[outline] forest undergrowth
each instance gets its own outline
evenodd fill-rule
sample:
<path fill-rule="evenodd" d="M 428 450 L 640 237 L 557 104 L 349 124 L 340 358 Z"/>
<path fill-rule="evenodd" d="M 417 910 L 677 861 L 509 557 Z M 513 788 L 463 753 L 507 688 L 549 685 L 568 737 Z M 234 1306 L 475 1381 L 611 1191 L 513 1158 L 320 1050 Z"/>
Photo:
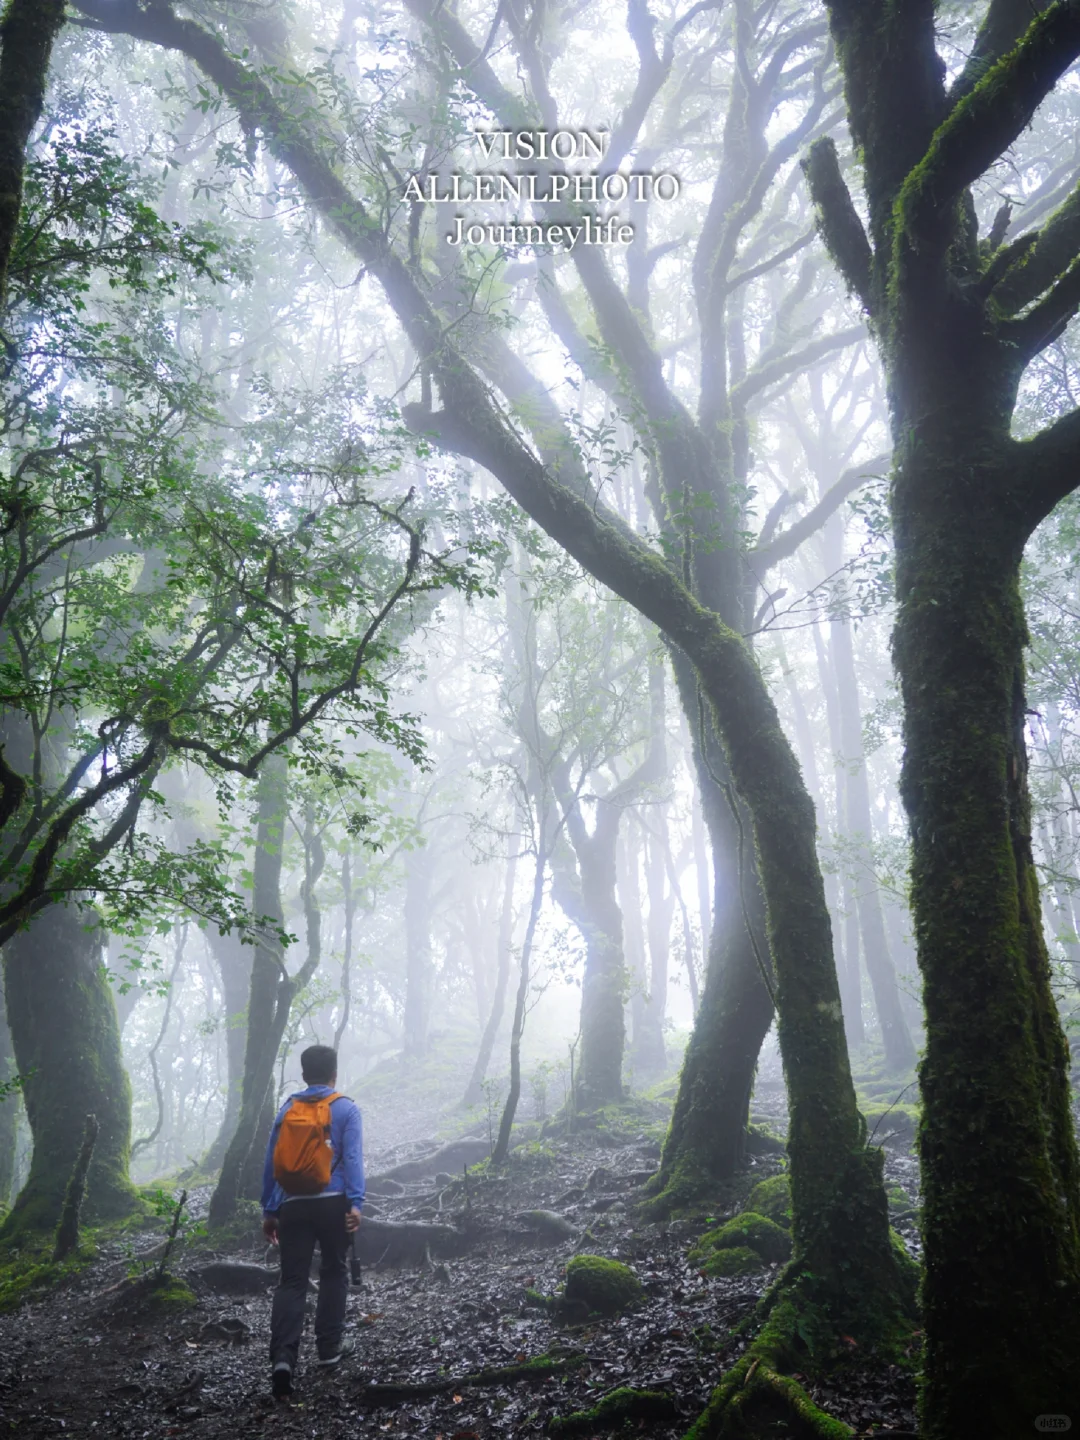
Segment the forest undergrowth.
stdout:
<path fill-rule="evenodd" d="M 453 1258 L 440 1258 L 438 1246 L 407 1245 L 401 1266 L 370 1264 L 350 1290 L 349 1320 L 358 1350 L 331 1379 L 316 1374 L 310 1344 L 293 1405 L 274 1405 L 269 1396 L 267 1355 L 273 1256 L 258 1232 L 256 1213 L 222 1249 L 191 1241 L 169 1267 L 195 1289 L 187 1304 L 180 1289 L 154 1309 L 118 1303 L 110 1291 L 144 1258 L 160 1253 L 165 1221 L 129 1236 L 101 1239 L 95 1260 L 57 1287 L 0 1317 L 0 1433 L 29 1440 L 60 1435 L 226 1440 L 265 1434 L 335 1440 L 361 1435 L 440 1440 L 483 1440 L 496 1436 L 636 1434 L 669 1440 L 684 1436 L 720 1377 L 747 1346 L 737 1327 L 747 1322 L 778 1266 L 739 1276 L 709 1276 L 687 1257 L 704 1231 L 737 1212 L 751 1187 L 782 1168 L 779 1156 L 756 1157 L 731 1192 L 697 1215 L 659 1224 L 643 1222 L 634 1207 L 655 1166 L 666 1118 L 662 1102 L 632 1102 L 570 1132 L 557 1123 L 516 1149 L 510 1169 L 500 1177 L 475 1166 L 468 1176 L 430 1173 L 446 1134 L 404 1097 L 383 1096 L 367 1159 L 371 1178 L 413 1162 L 414 1179 L 372 1180 L 367 1255 L 384 1251 L 373 1222 L 448 1226 L 469 1236 Z M 914 1432 L 914 1374 L 852 1353 L 827 1383 L 806 1383 L 814 1402 L 860 1435 Z M 536 1303 L 535 1295 L 556 1295 L 575 1252 L 600 1255 L 632 1266 L 645 1292 L 641 1304 L 622 1314 L 575 1324 Z M 917 1173 L 904 1123 L 886 1130 L 886 1170 L 898 1230 L 916 1248 Z M 756 1117 L 782 1132 L 784 1099 L 779 1077 L 762 1073 L 753 1105 Z M 603 1398 L 628 1387 L 659 1394 L 627 1422 Z M 394 1107 L 401 1110 L 394 1146 L 382 1144 Z M 208 1190 L 199 1188 L 189 1198 L 196 1215 L 207 1206 Z"/>

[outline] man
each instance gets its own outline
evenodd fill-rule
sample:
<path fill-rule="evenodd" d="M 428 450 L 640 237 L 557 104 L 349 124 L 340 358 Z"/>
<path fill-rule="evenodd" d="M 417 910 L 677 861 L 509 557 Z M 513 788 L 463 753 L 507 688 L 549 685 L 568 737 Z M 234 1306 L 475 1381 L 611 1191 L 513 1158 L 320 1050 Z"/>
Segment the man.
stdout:
<path fill-rule="evenodd" d="M 320 1247 L 321 1266 L 314 1328 L 319 1367 L 330 1370 L 354 1350 L 353 1342 L 343 1337 L 348 1289 L 347 1256 L 354 1232 L 359 1228 L 365 1191 L 361 1112 L 352 1100 L 335 1092 L 338 1053 L 330 1047 L 315 1044 L 301 1054 L 301 1069 L 306 1088 L 288 1099 L 277 1115 L 266 1150 L 262 1198 L 264 1234 L 281 1248 L 281 1279 L 273 1298 L 270 1347 L 273 1395 L 286 1399 L 292 1392 L 303 1326 L 309 1273 L 316 1241 Z"/>

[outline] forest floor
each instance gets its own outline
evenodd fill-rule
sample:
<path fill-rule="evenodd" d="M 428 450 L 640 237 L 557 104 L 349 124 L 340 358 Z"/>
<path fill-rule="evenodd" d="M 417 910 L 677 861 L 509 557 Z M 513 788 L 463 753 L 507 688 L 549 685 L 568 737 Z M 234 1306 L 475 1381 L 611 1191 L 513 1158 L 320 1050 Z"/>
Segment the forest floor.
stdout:
<path fill-rule="evenodd" d="M 708 1216 L 657 1224 L 643 1221 L 634 1210 L 646 1176 L 656 1165 L 667 1112 L 660 1102 L 640 1102 L 604 1113 L 594 1128 L 551 1134 L 520 1148 L 505 1179 L 471 1178 L 467 1198 L 462 1183 L 425 1177 L 399 1184 L 367 1207 L 381 1221 L 452 1221 L 467 1204 L 472 1242 L 465 1255 L 406 1268 L 367 1268 L 349 1295 L 349 1320 L 358 1351 L 329 1377 L 316 1372 L 309 1339 L 292 1404 L 273 1403 L 269 1395 L 268 1336 L 271 1280 L 255 1276 L 255 1294 L 229 1295 L 201 1284 L 196 1303 L 156 1313 L 111 1304 L 105 1295 L 161 1237 L 163 1225 L 99 1245 L 97 1258 L 70 1281 L 0 1318 L 0 1433 L 33 1440 L 47 1436 L 190 1437 L 194 1440 L 243 1440 L 257 1436 L 344 1440 L 358 1435 L 423 1440 L 471 1440 L 550 1433 L 551 1419 L 593 1407 L 602 1396 L 622 1385 L 666 1391 L 679 1407 L 671 1421 L 638 1421 L 626 1432 L 670 1440 L 683 1434 L 745 1342 L 729 1333 L 750 1311 L 776 1269 L 738 1278 L 709 1278 L 687 1263 L 687 1251 L 706 1226 L 733 1213 L 750 1186 L 779 1168 L 779 1158 L 762 1155 Z M 913 1430 L 914 1386 L 911 1373 L 855 1355 L 831 1383 L 810 1388 L 817 1402 L 860 1434 Z M 633 1266 L 646 1291 L 645 1303 L 620 1317 L 570 1327 L 530 1301 L 526 1290 L 554 1293 L 575 1250 L 614 1258 Z M 213 1255 L 187 1247 L 170 1267 L 181 1276 L 216 1258 L 262 1265 L 269 1259 L 253 1223 L 246 1237 Z M 540 1357 L 562 1362 L 551 1374 L 503 1383 L 468 1383 L 465 1377 Z M 886 1147 L 888 1178 L 917 1204 L 915 1161 L 895 1137 Z M 436 1140 L 403 1142 L 369 1151 L 369 1175 L 435 1150 Z M 405 1384 L 444 1379 L 459 1381 L 437 1394 L 388 1399 L 365 1389 L 369 1384 Z M 766 1080 L 755 1097 L 755 1112 L 782 1127 L 782 1090 Z M 555 1211 L 567 1221 L 567 1235 L 545 1239 L 527 1211 Z M 899 1227 L 913 1246 L 916 1234 L 910 1220 Z M 191 1196 L 196 1210 L 207 1201 L 205 1189 Z M 578 1432 L 586 1436 L 609 1433 L 592 1424 Z"/>

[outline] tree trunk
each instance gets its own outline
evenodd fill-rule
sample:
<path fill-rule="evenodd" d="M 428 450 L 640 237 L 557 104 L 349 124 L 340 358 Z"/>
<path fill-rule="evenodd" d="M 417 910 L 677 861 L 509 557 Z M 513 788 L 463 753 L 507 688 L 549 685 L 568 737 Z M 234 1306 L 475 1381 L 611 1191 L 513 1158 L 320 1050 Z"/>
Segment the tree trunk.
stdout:
<path fill-rule="evenodd" d="M 872 850 L 873 826 L 868 778 L 862 743 L 862 727 L 855 660 L 849 623 L 835 620 L 831 624 L 831 650 L 836 671 L 840 728 L 847 806 L 846 827 L 859 870 L 856 898 L 863 951 L 882 1035 L 886 1072 L 897 1073 L 910 1069 L 915 1063 L 915 1050 L 902 1009 L 874 871 Z"/>
<path fill-rule="evenodd" d="M 493 1167 L 503 1164 L 508 1156 L 513 1124 L 520 1096 L 521 1082 L 520 1050 L 525 1020 L 531 973 L 531 954 L 536 929 L 542 905 L 546 865 L 545 860 L 545 818 L 541 815 L 539 829 L 539 846 L 535 865 L 533 890 L 528 920 L 520 958 L 519 979 L 512 1025 L 509 1056 L 510 1064 L 509 1089 L 500 1123 L 499 1134 L 490 1160 Z"/>
<path fill-rule="evenodd" d="M 588 1111 L 623 1099 L 622 1069 L 625 1040 L 624 1010 L 627 980 L 623 949 L 622 918 L 616 891 L 616 853 L 621 807 L 601 801 L 598 805 L 595 832 L 589 837 L 577 812 L 567 816 L 567 831 L 573 836 L 577 869 L 564 846 L 557 845 L 552 857 L 554 898 L 582 934 L 586 947 L 580 1016 L 581 1046 L 577 1091 L 578 1110 Z"/>
<path fill-rule="evenodd" d="M 622 830 L 617 850 L 617 876 L 618 900 L 624 924 L 624 956 L 629 984 L 630 1053 L 634 1076 L 645 1073 L 647 1046 L 644 1034 L 648 992 L 645 931 L 643 920 L 644 907 L 642 899 L 639 868 L 640 829 L 631 820 Z"/>
<path fill-rule="evenodd" d="M 34 1144 L 29 1177 L 0 1233 L 6 1238 L 25 1230 L 51 1231 L 57 1224 L 66 1187 L 82 1143 L 85 1114 L 93 1111 L 101 1127 L 87 1181 L 86 1218 L 97 1221 L 129 1215 L 137 1206 L 137 1195 L 128 1178 L 131 1092 L 123 1061 L 115 1004 L 102 964 L 103 932 L 91 926 L 92 914 L 58 903 L 43 911 L 4 947 L 5 996 L 18 1073 L 25 1077 L 23 1094 Z"/>
<path fill-rule="evenodd" d="M 728 762 L 714 735 L 707 713 L 702 737 L 697 681 L 686 661 L 676 654 L 673 658 L 682 707 L 691 724 L 699 797 L 711 844 L 714 891 L 705 980 L 694 1027 L 683 1062 L 678 1093 L 657 1179 L 652 1183 L 659 1212 L 676 1205 L 734 1174 L 745 1154 L 749 1108 L 758 1057 L 775 1011 L 764 983 L 744 919 L 742 896 L 761 949 L 767 958 L 765 910 L 752 848 L 744 846 L 742 888 L 740 895 L 737 828 L 727 799 L 716 782 L 729 782 Z M 708 747 L 707 759 L 702 753 L 702 738 Z"/>
<path fill-rule="evenodd" d="M 434 868 L 434 854 L 431 846 L 425 843 L 406 853 L 405 861 L 405 904 L 406 980 L 403 1022 L 403 1055 L 410 1059 L 421 1058 L 427 1050 L 432 978 L 431 915 L 431 891 Z"/>
<path fill-rule="evenodd" d="M 482 1035 L 476 1060 L 462 1103 L 467 1108 L 479 1104 L 483 1097 L 483 1085 L 502 1019 L 509 976 L 513 942 L 513 896 L 518 856 L 514 853 L 507 858 L 497 943 L 498 949 L 496 983 L 490 1012 Z"/>
<path fill-rule="evenodd" d="M 913 845 L 913 893 L 926 1012 L 926 1052 L 921 1068 L 923 1115 L 920 1136 L 926 1269 L 922 1293 L 927 1342 L 922 1431 L 933 1440 L 973 1433 L 1003 1439 L 1024 1433 L 1042 1413 L 1080 1414 L 1080 1187 L 1069 1097 L 1068 1054 L 1052 991 L 1031 848 L 1022 656 L 1026 635 L 1018 584 L 1020 548 L 1007 507 L 971 509 L 970 474 L 989 489 L 994 470 L 970 443 L 961 437 L 936 459 L 925 445 L 905 458 L 895 493 L 899 609 L 893 645 L 906 710 L 902 794 L 910 817 Z"/>
<path fill-rule="evenodd" d="M 863 1020 L 858 913 L 855 905 L 849 864 L 845 855 L 843 878 L 836 900 L 837 910 L 843 913 L 843 944 L 838 957 L 838 968 L 848 1046 L 852 1049 L 862 1046 L 866 1039 Z M 829 745 L 833 760 L 832 768 L 835 790 L 835 819 L 837 836 L 842 836 L 847 831 L 847 772 L 840 762 L 843 751 L 839 699 L 837 694 L 836 673 L 816 623 L 812 629 L 820 685 L 825 698 Z"/>
<path fill-rule="evenodd" d="M 667 1065 L 664 1029 L 666 1010 L 671 921 L 674 907 L 674 895 L 666 886 L 665 837 L 649 833 L 646 840 L 645 863 L 646 888 L 649 902 L 647 928 L 649 961 L 648 988 L 642 1015 L 642 1043 L 638 1050 L 638 1072 L 650 1078 L 663 1073 Z M 659 808 L 651 817 L 658 828 L 666 832 L 666 818 Z"/>
<path fill-rule="evenodd" d="M 253 949 L 241 1105 L 236 1127 L 225 1154 L 219 1179 L 210 1203 L 209 1218 L 212 1225 L 220 1225 L 230 1219 L 248 1184 L 248 1165 L 258 1134 L 265 1128 L 268 1107 L 272 1108 L 271 1087 L 274 1067 L 292 999 L 292 985 L 284 976 L 284 954 L 274 927 L 283 923 L 280 889 L 288 792 L 287 758 L 278 754 L 265 761 L 258 780 L 258 811 L 253 880 L 253 913 L 260 930 Z"/>
<path fill-rule="evenodd" d="M 253 946 L 243 944 L 239 936 L 232 932 L 223 935 L 215 933 L 210 936 L 210 945 L 220 978 L 226 1049 L 226 1085 L 224 1110 L 219 1130 L 202 1163 L 203 1170 L 214 1171 L 220 1167 L 235 1131 L 240 1111 L 243 1082 L 247 1024 L 246 1014 L 250 989 Z"/>
<path fill-rule="evenodd" d="M 0 1097 L 0 1210 L 4 1210 L 10 1202 L 15 1173 L 16 1145 L 17 1136 L 19 1095 L 16 1090 Z M 4 986 L 0 983 L 0 1085 L 17 1074 L 9 1028 L 7 1022 L 4 995 Z"/>

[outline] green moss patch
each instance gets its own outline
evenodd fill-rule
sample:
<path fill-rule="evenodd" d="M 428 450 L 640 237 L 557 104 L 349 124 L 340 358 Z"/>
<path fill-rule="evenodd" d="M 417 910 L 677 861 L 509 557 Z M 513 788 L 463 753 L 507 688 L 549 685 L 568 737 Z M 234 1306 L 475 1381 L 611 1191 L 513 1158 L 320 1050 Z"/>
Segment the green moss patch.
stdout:
<path fill-rule="evenodd" d="M 578 1255 L 572 1259 L 567 1267 L 565 1287 L 560 1298 L 560 1307 L 565 1313 L 615 1315 L 641 1301 L 644 1295 L 640 1282 L 632 1269 L 620 1262 L 593 1255 Z"/>
<path fill-rule="evenodd" d="M 704 1272 L 711 1276 L 727 1276 L 746 1275 L 759 1272 L 765 1268 L 765 1262 L 755 1250 L 745 1246 L 739 1246 L 712 1251 L 701 1265 Z"/>
<path fill-rule="evenodd" d="M 83 1238 L 75 1251 L 58 1264 L 52 1261 L 52 1238 L 9 1250 L 0 1264 L 0 1314 L 15 1311 L 24 1303 L 38 1298 L 83 1270 L 96 1258 L 97 1251 L 93 1243 Z"/>
<path fill-rule="evenodd" d="M 790 1229 L 792 1218 L 790 1180 L 785 1172 L 758 1183 L 749 1194 L 744 1209 L 764 1217 L 785 1229 Z"/>
<path fill-rule="evenodd" d="M 748 1210 L 743 1212 L 716 1229 L 705 1233 L 691 1252 L 690 1259 L 694 1264 L 709 1260 L 715 1251 L 745 1248 L 755 1251 L 763 1262 L 771 1264 L 787 1260 L 791 1254 L 791 1237 L 787 1231 L 767 1217 Z"/>
<path fill-rule="evenodd" d="M 614 1429 L 632 1425 L 636 1428 L 644 1421 L 668 1421 L 677 1418 L 678 1410 L 674 1399 L 664 1392 L 641 1390 L 623 1387 L 609 1393 L 590 1409 L 573 1413 L 564 1417 L 553 1417 L 548 1424 L 548 1432 L 553 1435 L 581 1435 L 594 1433 L 597 1429 Z"/>

